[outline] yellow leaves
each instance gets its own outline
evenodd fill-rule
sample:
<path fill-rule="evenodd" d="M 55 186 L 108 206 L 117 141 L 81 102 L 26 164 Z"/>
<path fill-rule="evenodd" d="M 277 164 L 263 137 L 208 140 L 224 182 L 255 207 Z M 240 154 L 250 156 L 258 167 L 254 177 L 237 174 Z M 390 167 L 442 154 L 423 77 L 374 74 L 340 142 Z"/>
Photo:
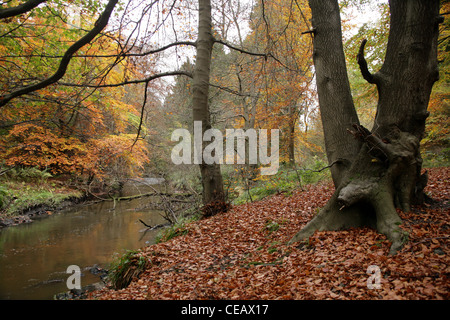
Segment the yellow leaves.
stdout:
<path fill-rule="evenodd" d="M 140 170 L 148 159 L 147 150 L 143 141 L 137 141 L 132 149 L 140 116 L 140 100 L 135 107 L 128 102 L 130 96 L 140 96 L 142 89 L 108 88 L 98 88 L 94 90 L 75 87 L 52 85 L 38 91 L 33 100 L 21 97 L 2 109 L 2 121 L 7 124 L 22 123 L 11 127 L 0 135 L 0 158 L 10 164 L 47 168 L 52 172 L 74 173 L 78 175 L 105 175 L 115 170 L 122 170 L 123 174 L 132 174 Z M 27 85 L 50 75 L 58 65 L 62 55 L 69 46 L 85 34 L 85 30 L 70 27 L 54 15 L 47 16 L 43 14 L 28 16 L 18 28 L 19 20 L 14 20 L 0 27 L 5 35 L 0 45 L 0 55 L 7 56 L 0 61 L 0 66 L 4 72 L 3 77 L 0 81 L 0 92 L 8 93 L 20 84 Z M 123 57 L 119 62 L 116 55 L 123 49 L 119 46 L 124 43 L 118 34 L 109 33 L 101 35 L 76 53 L 76 58 L 72 59 L 63 82 L 80 84 L 88 82 L 92 85 L 101 83 L 118 83 L 135 78 L 142 78 L 137 69 L 151 73 L 155 62 L 150 59 L 135 60 L 131 61 Z M 87 15 L 82 18 L 85 23 L 94 23 L 95 17 Z M 148 130 L 144 125 L 141 130 L 141 134 L 147 134 Z M 54 13 L 59 13 L 59 6 Z"/>
<path fill-rule="evenodd" d="M 91 141 L 91 147 L 94 151 L 96 155 L 96 166 L 105 167 L 109 167 L 117 165 L 120 165 L 122 170 L 131 176 L 138 173 L 139 169 L 143 169 L 144 164 L 149 161 L 147 150 L 143 141 L 139 139 L 134 145 L 136 135 L 132 134 L 122 134 L 120 135 L 110 135 L 97 139 Z"/>

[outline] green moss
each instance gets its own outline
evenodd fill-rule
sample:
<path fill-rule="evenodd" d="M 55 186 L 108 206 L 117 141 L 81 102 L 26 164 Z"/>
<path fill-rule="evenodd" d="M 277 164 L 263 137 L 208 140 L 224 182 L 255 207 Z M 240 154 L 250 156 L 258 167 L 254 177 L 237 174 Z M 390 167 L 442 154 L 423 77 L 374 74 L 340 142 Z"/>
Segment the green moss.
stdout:
<path fill-rule="evenodd" d="M 45 185 L 28 185 L 24 183 L 20 184 L 12 183 L 7 183 L 0 185 L 1 193 L 0 198 L 2 213 L 8 216 L 20 214 L 28 209 L 40 206 L 56 207 L 64 201 L 73 198 L 78 198 L 82 196 L 81 191 L 65 190 L 61 190 Z"/>

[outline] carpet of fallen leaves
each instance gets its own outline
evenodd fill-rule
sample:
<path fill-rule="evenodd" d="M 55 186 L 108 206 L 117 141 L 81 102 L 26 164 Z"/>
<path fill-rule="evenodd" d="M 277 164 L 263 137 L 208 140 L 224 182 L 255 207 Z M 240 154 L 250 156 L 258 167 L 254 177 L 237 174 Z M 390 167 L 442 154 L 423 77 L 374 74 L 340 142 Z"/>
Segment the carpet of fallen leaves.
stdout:
<path fill-rule="evenodd" d="M 425 192 L 437 202 L 432 204 L 414 208 L 410 213 L 399 212 L 404 222 L 402 227 L 409 235 L 409 241 L 399 253 L 393 256 L 388 255 L 390 243 L 385 236 L 367 228 L 362 228 L 331 232 L 316 232 L 305 245 L 286 245 L 287 241 L 312 218 L 331 196 L 333 188 L 328 182 L 309 186 L 303 191 L 298 190 L 291 195 L 278 194 L 260 201 L 233 207 L 228 213 L 214 216 L 188 225 L 189 233 L 166 242 L 142 248 L 141 254 L 151 261 L 151 266 L 126 288 L 121 290 L 104 289 L 91 294 L 90 299 L 260 299 L 449 299 L 450 282 L 449 248 L 450 236 L 449 209 L 450 192 L 449 178 L 450 168 L 429 169 L 429 184 Z M 379 267 L 381 278 L 379 289 L 369 289 L 367 283 L 372 281 L 367 270 L 372 265 Z"/>

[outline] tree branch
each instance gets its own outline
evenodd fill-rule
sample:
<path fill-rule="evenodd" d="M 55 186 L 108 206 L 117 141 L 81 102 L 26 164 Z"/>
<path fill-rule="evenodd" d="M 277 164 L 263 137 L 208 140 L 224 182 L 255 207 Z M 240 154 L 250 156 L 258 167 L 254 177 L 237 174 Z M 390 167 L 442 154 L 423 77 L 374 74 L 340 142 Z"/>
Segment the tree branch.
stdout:
<path fill-rule="evenodd" d="M 35 84 L 30 85 L 6 95 L 0 97 L 0 107 L 4 106 L 11 100 L 15 98 L 44 88 L 56 82 L 63 77 L 67 69 L 69 63 L 73 55 L 81 48 L 93 40 L 106 26 L 114 8 L 118 1 L 119 0 L 109 0 L 103 12 L 95 23 L 94 27 L 84 36 L 68 48 L 60 62 L 58 69 L 53 75 L 46 79 Z"/>
<path fill-rule="evenodd" d="M 116 87 L 132 84 L 147 83 L 156 79 L 168 76 L 174 76 L 183 75 L 192 78 L 193 76 L 191 72 L 185 71 L 173 71 L 155 74 L 146 78 L 126 81 L 120 83 L 110 84 L 79 84 L 59 82 L 58 84 L 61 85 L 71 87 L 99 88 Z"/>
<path fill-rule="evenodd" d="M 277 58 L 271 53 L 263 53 L 253 52 L 240 48 L 234 46 L 222 40 L 219 40 L 215 39 L 214 41 L 221 44 L 226 46 L 231 49 L 239 52 L 253 56 L 257 56 L 262 57 L 266 60 L 269 58 L 273 59 L 280 64 L 280 65 L 288 70 L 296 72 L 304 72 L 303 70 L 299 70 L 293 69 L 287 66 Z"/>
<path fill-rule="evenodd" d="M 215 39 L 214 41 L 217 43 L 219 43 L 228 47 L 229 48 L 239 52 L 254 56 L 258 56 L 263 57 L 266 59 L 272 55 L 269 53 L 260 53 L 252 52 L 245 50 L 241 48 L 236 47 L 222 40 L 219 40 Z"/>
<path fill-rule="evenodd" d="M 160 48 L 159 48 L 152 50 L 147 51 L 143 53 L 132 53 L 124 54 L 124 56 L 128 56 L 132 57 L 137 56 L 145 56 L 150 54 L 154 54 L 165 50 L 175 46 L 184 45 L 192 46 L 196 47 L 196 42 L 186 41 L 177 41 L 179 42 L 174 42 Z"/>
<path fill-rule="evenodd" d="M 390 158 L 391 152 L 388 146 L 388 143 L 371 133 L 368 129 L 361 125 L 357 124 L 353 124 L 352 126 L 355 130 L 355 131 L 348 129 L 346 130 L 351 134 L 357 139 L 367 144 L 370 149 L 371 155 L 383 162 L 387 161 Z"/>
<path fill-rule="evenodd" d="M 209 86 L 214 87 L 227 92 L 238 96 L 247 97 L 258 97 L 255 95 L 253 95 L 249 93 L 243 93 L 240 91 L 239 91 L 226 87 L 209 83 Z"/>
<path fill-rule="evenodd" d="M 4 9 L 0 9 L 0 19 L 3 19 L 19 15 L 27 12 L 33 9 L 43 2 L 46 2 L 46 0 L 30 0 L 20 5 L 13 7 Z"/>
<path fill-rule="evenodd" d="M 184 45 L 192 46 L 196 46 L 196 42 L 184 41 L 178 41 L 180 42 L 175 42 L 167 45 L 160 48 L 155 49 L 146 51 L 141 53 L 127 53 L 123 52 L 116 54 L 99 55 L 93 54 L 74 54 L 72 58 L 111 58 L 119 56 L 122 57 L 140 57 L 161 52 L 175 46 Z M 63 55 L 34 54 L 30 54 L 28 55 L 5 55 L 1 57 L 6 58 L 29 58 L 33 57 L 55 59 L 59 59 L 63 57 Z"/>
<path fill-rule="evenodd" d="M 364 57 L 364 49 L 368 39 L 364 39 L 361 44 L 357 56 L 357 61 L 360 68 L 361 73 L 364 79 L 368 82 L 372 84 L 376 84 L 379 82 L 378 81 L 375 75 L 371 74 L 369 70 L 368 69 L 368 65 L 366 60 Z"/>
<path fill-rule="evenodd" d="M 137 132 L 136 137 L 130 149 L 132 149 L 137 142 L 139 138 L 142 127 L 144 116 L 145 106 L 147 102 L 148 94 L 147 92 L 148 90 L 149 81 L 145 83 L 144 94 L 144 100 L 142 104 L 141 112 L 140 116 L 140 120 Z"/>

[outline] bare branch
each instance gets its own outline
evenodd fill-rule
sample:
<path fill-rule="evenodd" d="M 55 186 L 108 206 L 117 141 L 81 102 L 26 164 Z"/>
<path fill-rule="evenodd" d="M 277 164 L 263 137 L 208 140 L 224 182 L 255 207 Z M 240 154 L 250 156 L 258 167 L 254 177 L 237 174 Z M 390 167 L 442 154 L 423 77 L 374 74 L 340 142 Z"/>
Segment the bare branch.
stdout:
<path fill-rule="evenodd" d="M 392 153 L 390 149 L 387 141 L 383 141 L 382 139 L 378 137 L 369 130 L 363 126 L 358 124 L 353 124 L 352 126 L 355 130 L 355 131 L 348 129 L 346 130 L 357 139 L 367 144 L 370 148 L 369 153 L 376 158 L 383 162 L 387 161 L 390 157 Z"/>
<path fill-rule="evenodd" d="M 253 95 L 249 93 L 243 93 L 240 91 L 235 90 L 230 88 L 218 85 L 210 83 L 209 82 L 209 86 L 214 87 L 227 92 L 238 96 L 247 97 L 256 97 L 256 95 Z"/>
<path fill-rule="evenodd" d="M 140 57 L 161 52 L 175 46 L 179 46 L 183 45 L 190 46 L 196 46 L 196 42 L 184 41 L 175 42 L 159 48 L 140 53 L 127 53 L 123 50 L 118 54 L 110 54 L 106 55 L 96 54 L 74 54 L 71 58 L 114 58 L 118 56 L 123 57 Z M 49 55 L 44 53 L 42 54 L 16 55 L 5 55 L 1 58 L 29 58 L 33 57 L 53 59 L 59 59 L 63 57 L 63 55 Z"/>
<path fill-rule="evenodd" d="M 219 40 L 215 39 L 214 41 L 217 43 L 219 43 L 228 47 L 229 48 L 239 52 L 254 56 L 258 56 L 263 57 L 267 60 L 268 57 L 273 56 L 269 53 L 261 53 L 251 52 L 241 48 L 236 47 L 222 40 Z"/>
<path fill-rule="evenodd" d="M 0 97 L 0 107 L 4 106 L 11 100 L 15 98 L 44 88 L 56 82 L 63 77 L 67 69 L 69 63 L 74 54 L 81 48 L 92 41 L 106 26 L 114 8 L 118 1 L 119 0 L 109 0 L 103 12 L 95 23 L 94 27 L 84 36 L 68 48 L 60 62 L 58 69 L 53 75 L 46 79 L 35 84 L 27 86 L 11 93 Z"/>
<path fill-rule="evenodd" d="M 147 102 L 148 96 L 148 90 L 149 82 L 147 82 L 145 83 L 144 94 L 144 99 L 142 105 L 140 117 L 140 121 L 139 123 L 137 132 L 136 137 L 130 149 L 132 149 L 137 142 L 140 136 L 140 133 L 142 129 L 142 127 L 144 116 L 145 106 Z"/>
<path fill-rule="evenodd" d="M 193 77 L 192 73 L 185 71 L 179 70 L 181 71 L 174 71 L 155 74 L 146 78 L 126 81 L 120 83 L 110 84 L 79 84 L 59 82 L 57 84 L 70 87 L 81 87 L 94 88 L 98 88 L 117 87 L 126 85 L 133 84 L 147 83 L 156 79 L 169 76 L 176 76 L 183 75 L 191 78 Z"/>
<path fill-rule="evenodd" d="M 316 29 L 314 28 L 312 28 L 307 31 L 301 32 L 302 36 L 304 34 L 314 34 L 316 33 Z"/>

